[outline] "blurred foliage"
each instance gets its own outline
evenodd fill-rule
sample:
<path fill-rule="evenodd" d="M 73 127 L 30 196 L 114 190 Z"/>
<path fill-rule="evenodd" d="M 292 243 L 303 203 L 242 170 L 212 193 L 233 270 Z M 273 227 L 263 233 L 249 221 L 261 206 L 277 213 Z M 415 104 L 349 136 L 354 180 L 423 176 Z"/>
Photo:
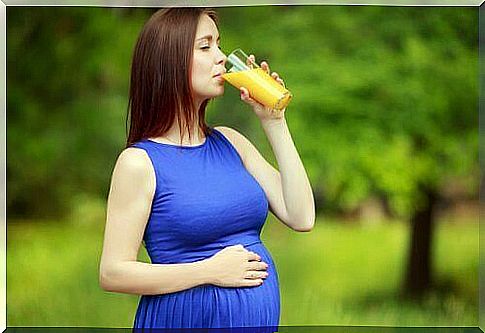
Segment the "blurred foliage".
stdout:
<path fill-rule="evenodd" d="M 124 140 L 129 71 L 132 46 L 146 16 L 146 10 L 129 11 L 101 8 L 69 8 L 65 7 L 47 8 L 40 7 L 32 8 L 10 7 L 7 12 L 8 24 L 7 60 L 9 69 L 7 74 L 8 94 L 7 104 L 8 110 L 8 158 L 7 166 L 9 215 L 50 217 L 63 215 L 78 206 L 77 195 L 87 194 L 98 197 L 106 197 L 111 172 L 117 153 L 121 151 Z"/>
<path fill-rule="evenodd" d="M 223 51 L 228 53 L 237 46 L 255 54 L 258 61 L 267 60 L 273 70 L 279 72 L 295 96 L 287 110 L 287 118 L 294 140 L 308 171 L 320 208 L 335 212 L 352 210 L 369 197 L 382 198 L 395 216 L 408 217 L 422 199 L 419 185 L 424 184 L 440 192 L 449 182 L 458 180 L 472 198 L 477 198 L 478 178 L 477 83 L 478 57 L 478 9 L 462 7 L 302 6 L 259 6 L 259 7 L 218 8 Z M 9 216 L 64 216 L 77 206 L 77 194 L 106 199 L 112 168 L 125 140 L 125 125 L 131 55 L 137 35 L 153 10 L 128 8 L 8 7 L 7 12 L 8 99 L 7 202 Z M 228 85 L 225 97 L 210 102 L 207 119 L 211 125 L 225 124 L 241 131 L 253 141 L 270 161 L 275 161 L 257 121 L 247 106 L 240 102 L 236 90 Z"/>
<path fill-rule="evenodd" d="M 476 73 L 478 69 L 477 10 L 461 8 L 397 8 L 373 6 L 359 7 L 320 7 L 276 7 L 253 8 L 242 11 L 227 9 L 223 13 L 230 17 L 237 16 L 241 25 L 231 24 L 222 30 L 232 49 L 234 41 L 265 59 L 269 59 L 273 69 L 280 72 L 295 96 L 287 111 L 287 118 L 315 189 L 324 194 L 328 208 L 352 209 L 370 195 L 386 198 L 393 213 L 406 218 L 422 200 L 419 184 L 425 184 L 439 192 L 451 179 L 460 178 L 470 194 L 476 196 L 478 185 L 478 145 L 477 124 L 478 90 Z M 256 24 L 245 24 L 250 20 Z"/>

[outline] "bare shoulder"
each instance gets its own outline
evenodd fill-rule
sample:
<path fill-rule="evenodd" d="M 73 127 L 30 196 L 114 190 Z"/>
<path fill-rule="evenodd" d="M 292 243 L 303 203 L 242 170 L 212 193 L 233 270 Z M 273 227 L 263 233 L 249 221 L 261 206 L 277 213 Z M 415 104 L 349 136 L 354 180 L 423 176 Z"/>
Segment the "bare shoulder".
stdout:
<path fill-rule="evenodd" d="M 236 130 L 230 127 L 224 126 L 216 126 L 218 127 L 214 127 L 214 128 L 222 133 L 229 139 L 233 140 L 237 140 L 246 139 L 243 135 Z"/>
<path fill-rule="evenodd" d="M 254 147 L 250 141 L 242 134 L 236 130 L 232 128 L 224 126 L 216 126 L 215 129 L 219 131 L 231 142 L 238 152 L 243 159 L 250 154 Z"/>
<path fill-rule="evenodd" d="M 114 183 L 125 182 L 141 184 L 146 184 L 148 191 L 153 190 L 155 182 L 155 172 L 151 161 L 146 151 L 140 148 L 131 147 L 125 149 L 119 154 L 113 173 L 113 179 Z"/>
<path fill-rule="evenodd" d="M 134 174 L 145 174 L 150 171 L 151 167 L 151 162 L 149 157 L 147 153 L 143 149 L 131 147 L 123 150 L 119 155 L 116 164 L 116 168 Z"/>

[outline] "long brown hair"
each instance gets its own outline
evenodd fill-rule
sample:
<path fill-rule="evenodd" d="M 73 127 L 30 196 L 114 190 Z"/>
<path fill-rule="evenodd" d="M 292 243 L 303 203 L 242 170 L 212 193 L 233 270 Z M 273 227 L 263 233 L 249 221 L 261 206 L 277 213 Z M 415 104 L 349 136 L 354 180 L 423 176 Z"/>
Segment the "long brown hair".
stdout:
<path fill-rule="evenodd" d="M 145 24 L 137 40 L 133 53 L 127 117 L 127 128 L 129 123 L 129 133 L 127 139 L 126 147 L 142 139 L 161 136 L 167 132 L 173 124 L 176 119 L 181 133 L 184 126 L 190 136 L 194 128 L 194 119 L 198 117 L 198 127 L 207 136 L 212 130 L 205 124 L 205 111 L 208 101 L 204 101 L 197 111 L 192 99 L 191 76 L 191 68 L 193 57 L 193 49 L 199 18 L 204 14 L 208 15 L 217 25 L 218 21 L 215 11 L 204 8 L 166 8 L 156 11 Z"/>

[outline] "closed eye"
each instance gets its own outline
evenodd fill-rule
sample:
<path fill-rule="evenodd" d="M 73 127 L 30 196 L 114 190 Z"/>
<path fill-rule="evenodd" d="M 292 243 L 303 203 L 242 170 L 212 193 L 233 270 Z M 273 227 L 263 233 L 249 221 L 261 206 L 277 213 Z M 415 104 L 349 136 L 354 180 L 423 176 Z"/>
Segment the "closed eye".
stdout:
<path fill-rule="evenodd" d="M 210 46 L 204 46 L 199 49 L 203 50 L 206 50 L 210 48 Z M 221 50 L 222 50 L 221 46 L 219 45 L 217 45 L 218 49 Z"/>

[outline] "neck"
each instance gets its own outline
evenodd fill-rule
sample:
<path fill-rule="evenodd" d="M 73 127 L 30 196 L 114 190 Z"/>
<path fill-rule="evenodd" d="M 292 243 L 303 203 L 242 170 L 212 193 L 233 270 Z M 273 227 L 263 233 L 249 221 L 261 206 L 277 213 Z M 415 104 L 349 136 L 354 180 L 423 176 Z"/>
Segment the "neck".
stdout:
<path fill-rule="evenodd" d="M 183 128 L 181 133 L 179 127 L 177 120 L 171 127 L 164 135 L 164 137 L 171 141 L 175 143 L 180 143 L 184 145 L 188 144 L 189 145 L 194 145 L 203 143 L 205 139 L 204 133 L 200 130 L 198 125 L 198 121 L 195 122 L 192 132 L 190 132 L 190 140 L 189 138 L 189 134 L 186 129 L 187 128 Z M 180 141 L 183 136 L 183 142 Z"/>
<path fill-rule="evenodd" d="M 194 119 L 193 129 L 190 135 L 190 140 L 189 138 L 189 134 L 186 129 L 187 128 L 182 128 L 182 133 L 180 131 L 177 119 L 175 119 L 174 123 L 168 131 L 166 132 L 165 137 L 172 141 L 179 143 L 181 142 L 181 138 L 183 138 L 182 144 L 194 145 L 203 143 L 205 139 L 204 133 L 199 129 L 198 123 L 198 112 L 196 115 L 196 119 Z M 199 110 L 204 100 L 195 99 L 194 102 L 195 109 Z"/>
<path fill-rule="evenodd" d="M 170 128 L 163 136 L 163 138 L 173 143 L 185 145 L 195 145 L 202 144 L 205 140 L 205 136 L 203 132 L 199 129 L 198 122 L 198 117 L 197 119 L 198 114 L 196 114 L 196 119 L 194 120 L 194 124 L 189 140 L 189 134 L 186 129 L 187 128 L 182 127 L 182 132 L 180 131 L 179 126 L 177 119 L 174 120 L 174 122 Z M 204 100 L 198 101 L 198 100 L 194 103 L 198 111 Z M 183 141 L 180 140 L 183 138 Z"/>

